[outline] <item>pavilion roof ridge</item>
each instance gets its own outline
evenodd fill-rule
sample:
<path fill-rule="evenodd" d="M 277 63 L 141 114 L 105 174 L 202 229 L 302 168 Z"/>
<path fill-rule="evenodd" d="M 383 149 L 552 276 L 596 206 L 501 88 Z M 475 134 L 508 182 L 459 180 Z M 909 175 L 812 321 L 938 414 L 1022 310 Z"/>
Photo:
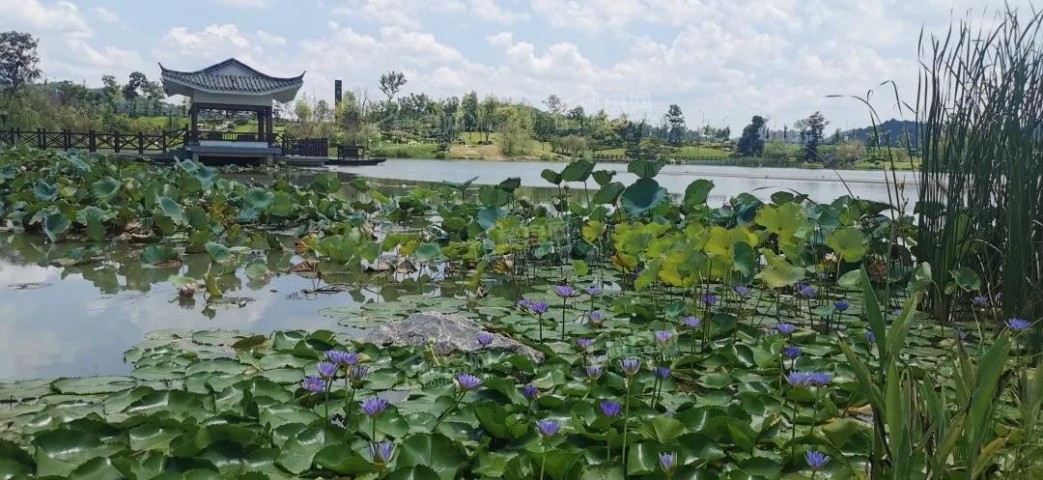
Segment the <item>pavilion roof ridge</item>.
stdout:
<path fill-rule="evenodd" d="M 302 79 L 306 71 L 296 76 L 286 77 L 275 76 L 264 73 L 241 61 L 234 57 L 230 58 L 199 70 L 191 71 L 184 71 L 167 68 L 160 62 L 158 62 L 163 73 L 177 73 L 189 75 L 227 75 L 220 72 L 232 67 L 238 67 L 256 76 L 276 80 L 289 80 Z"/>
<path fill-rule="evenodd" d="M 180 71 L 167 68 L 160 62 L 161 76 L 168 94 L 175 93 L 182 93 L 184 88 L 213 93 L 233 93 L 253 95 L 269 94 L 290 90 L 295 91 L 302 86 L 304 73 L 294 77 L 276 77 L 263 73 L 233 57 L 205 68 L 194 71 Z"/>

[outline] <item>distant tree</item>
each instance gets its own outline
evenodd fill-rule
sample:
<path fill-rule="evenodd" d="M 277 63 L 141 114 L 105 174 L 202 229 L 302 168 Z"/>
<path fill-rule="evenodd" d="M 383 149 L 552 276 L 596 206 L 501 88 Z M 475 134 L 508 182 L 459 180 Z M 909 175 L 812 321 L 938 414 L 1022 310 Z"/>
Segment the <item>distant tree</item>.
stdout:
<path fill-rule="evenodd" d="M 485 143 L 489 142 L 489 135 L 495 127 L 498 120 L 497 115 L 497 110 L 499 103 L 495 97 L 491 96 L 487 96 L 482 102 L 479 108 L 478 115 L 478 122 L 480 130 L 485 133 Z"/>
<path fill-rule="evenodd" d="M 556 95 L 551 94 L 543 103 L 547 106 L 549 112 L 555 115 L 561 115 L 565 111 L 567 107 L 560 98 Z"/>
<path fill-rule="evenodd" d="M 403 73 L 392 70 L 380 76 L 380 89 L 387 97 L 389 103 L 402 87 L 408 82 Z"/>
<path fill-rule="evenodd" d="M 438 136 L 441 144 L 446 145 L 453 142 L 456 138 L 456 119 L 460 105 L 460 98 L 453 96 L 443 100 L 441 103 L 441 113 L 439 117 L 438 128 Z"/>
<path fill-rule="evenodd" d="M 31 83 L 40 77 L 41 72 L 38 67 L 39 57 L 37 52 L 38 40 L 29 33 L 11 31 L 0 33 L 0 91 L 9 89 L 16 90 Z"/>
<path fill-rule="evenodd" d="M 467 132 L 477 131 L 478 127 L 479 109 L 479 100 L 476 92 L 472 91 L 463 96 L 460 107 L 459 114 L 459 121 L 460 129 Z"/>
<path fill-rule="evenodd" d="M 804 146 L 804 159 L 807 161 L 820 161 L 818 147 L 823 143 L 823 134 L 825 127 L 828 123 L 820 112 L 817 111 L 810 116 L 797 122 L 794 126 L 799 129 L 801 141 Z"/>
<path fill-rule="evenodd" d="M 842 139 L 842 134 L 840 128 L 836 128 L 831 138 L 831 142 L 830 143 L 834 145 L 838 145 L 841 143 Z"/>
<path fill-rule="evenodd" d="M 744 128 L 737 145 L 738 155 L 742 156 L 751 157 L 761 156 L 764 150 L 764 140 L 761 135 L 766 120 L 762 117 L 757 115 L 752 117 L 751 123 Z"/>
<path fill-rule="evenodd" d="M 141 72 L 135 71 L 130 74 L 127 83 L 122 88 L 122 92 L 124 99 L 130 102 L 139 97 L 141 90 L 148 82 L 147 76 Z"/>
<path fill-rule="evenodd" d="M 308 123 L 312 118 L 313 112 L 311 107 L 307 101 L 303 99 L 296 101 L 294 108 L 294 112 L 300 122 L 304 123 Z"/>
<path fill-rule="evenodd" d="M 669 128 L 668 138 L 668 142 L 673 145 L 680 145 L 684 139 L 684 135 L 687 130 L 685 122 L 684 116 L 679 106 L 675 104 L 671 104 L 668 109 L 665 118 Z"/>
<path fill-rule="evenodd" d="M 725 127 L 717 130 L 715 137 L 718 140 L 723 142 L 728 141 L 731 137 L 731 131 L 729 126 Z"/>
<path fill-rule="evenodd" d="M 848 140 L 838 144 L 836 148 L 836 156 L 838 161 L 844 164 L 853 164 L 866 158 L 867 150 L 864 144 L 858 140 Z"/>
<path fill-rule="evenodd" d="M 315 121 L 320 122 L 324 122 L 329 120 L 331 114 L 331 110 L 328 103 L 323 99 L 321 99 L 316 103 L 313 114 Z"/>
<path fill-rule="evenodd" d="M 519 105 L 500 106 L 496 111 L 500 128 L 500 142 L 503 153 L 508 156 L 513 156 L 525 153 L 526 150 L 532 139 L 534 123 L 531 108 Z"/>
<path fill-rule="evenodd" d="M 106 75 L 102 77 L 103 90 L 105 100 L 109 105 L 110 107 L 114 107 L 117 101 L 121 91 L 121 88 L 114 75 Z"/>

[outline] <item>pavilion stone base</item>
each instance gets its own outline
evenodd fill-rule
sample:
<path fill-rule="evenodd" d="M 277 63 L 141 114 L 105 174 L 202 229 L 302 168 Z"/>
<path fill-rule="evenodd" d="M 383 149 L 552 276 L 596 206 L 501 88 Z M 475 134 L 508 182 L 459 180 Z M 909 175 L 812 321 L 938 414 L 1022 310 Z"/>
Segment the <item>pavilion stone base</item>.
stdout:
<path fill-rule="evenodd" d="M 257 164 L 274 165 L 274 158 L 282 156 L 282 149 L 277 147 L 273 148 L 269 147 L 214 146 L 188 146 L 185 150 L 191 154 L 194 161 L 210 164 Z"/>

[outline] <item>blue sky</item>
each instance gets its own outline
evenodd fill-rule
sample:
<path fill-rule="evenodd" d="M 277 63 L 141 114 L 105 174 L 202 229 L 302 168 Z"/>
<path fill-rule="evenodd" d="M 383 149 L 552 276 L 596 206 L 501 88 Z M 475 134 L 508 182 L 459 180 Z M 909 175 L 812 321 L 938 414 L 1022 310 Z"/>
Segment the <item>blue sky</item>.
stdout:
<path fill-rule="evenodd" d="M 105 73 L 124 78 L 135 69 L 157 78 L 159 61 L 169 68 L 194 70 L 233 56 L 273 75 L 295 75 L 306 70 L 305 97 L 331 99 L 333 79 L 343 79 L 346 88 L 375 99 L 382 97 L 377 87 L 380 73 L 392 69 L 405 72 L 409 81 L 403 92 L 425 92 L 435 96 L 460 95 L 471 90 L 539 105 L 549 94 L 557 94 L 569 105 L 658 121 L 671 102 L 680 105 L 691 127 L 708 123 L 738 130 L 755 114 L 766 115 L 777 129 L 821 109 L 833 127 L 849 128 L 868 124 L 868 111 L 857 102 L 826 95 L 862 95 L 875 88 L 877 108 L 891 115 L 894 96 L 879 84 L 895 80 L 905 96 L 915 96 L 919 29 L 942 34 L 952 18 L 1002 6 L 1002 1 L 934 0 L 595 0 L 185 0 L 170 2 L 145 0 L 0 0 L 0 30 L 26 30 L 40 38 L 41 65 L 47 79 L 82 81 L 96 86 Z M 1027 10 L 1029 1 L 1010 0 L 1012 5 Z"/>

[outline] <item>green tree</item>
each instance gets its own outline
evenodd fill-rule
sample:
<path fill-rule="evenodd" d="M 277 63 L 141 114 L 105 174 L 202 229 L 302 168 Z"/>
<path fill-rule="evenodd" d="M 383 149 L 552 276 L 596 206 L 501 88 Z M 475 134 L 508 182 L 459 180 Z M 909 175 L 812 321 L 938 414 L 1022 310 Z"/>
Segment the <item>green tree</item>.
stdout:
<path fill-rule="evenodd" d="M 764 150 L 764 140 L 762 136 L 762 131 L 765 124 L 765 119 L 758 115 L 756 115 L 751 118 L 751 123 L 744 128 L 737 145 L 738 156 L 761 156 Z"/>
<path fill-rule="evenodd" d="M 320 99 L 316 104 L 313 115 L 317 122 L 325 122 L 329 120 L 331 113 L 330 108 L 328 104 L 324 99 Z"/>
<path fill-rule="evenodd" d="M 531 108 L 517 105 L 499 107 L 495 112 L 498 118 L 501 149 L 506 156 L 513 156 L 524 154 L 532 140 L 534 125 L 534 119 Z"/>
<path fill-rule="evenodd" d="M 390 102 L 400 89 L 408 82 L 403 73 L 392 70 L 380 76 L 380 89 L 387 97 L 387 101 Z"/>
<path fill-rule="evenodd" d="M 306 124 L 310 122 L 313 117 L 313 112 L 311 107 L 305 99 L 301 99 L 296 102 L 294 106 L 294 112 L 300 122 Z"/>
<path fill-rule="evenodd" d="M 30 33 L 10 31 L 0 33 L 0 90 L 16 90 L 31 83 L 40 77 L 41 72 L 38 67 L 39 57 L 37 52 L 38 42 Z"/>
<path fill-rule="evenodd" d="M 556 95 L 552 94 L 543 102 L 546 106 L 549 112 L 554 115 L 561 115 L 565 111 L 567 107 L 560 98 Z"/>
<path fill-rule="evenodd" d="M 665 119 L 669 127 L 668 138 L 668 142 L 673 145 L 679 145 L 683 142 L 684 135 L 687 129 L 686 126 L 684 116 L 679 106 L 671 103 L 666 114 Z"/>
<path fill-rule="evenodd" d="M 480 105 L 477 118 L 478 118 L 479 129 L 485 133 L 485 142 L 489 144 L 489 135 L 495 127 L 498 119 L 497 113 L 497 109 L 500 105 L 496 98 L 492 96 L 487 96 Z"/>
<path fill-rule="evenodd" d="M 799 129 L 801 141 L 804 146 L 804 159 L 807 161 L 819 161 L 820 159 L 818 148 L 823 142 L 823 134 L 825 127 L 828 123 L 820 112 L 817 111 L 810 116 L 797 122 L 794 126 Z"/>
<path fill-rule="evenodd" d="M 476 92 L 472 91 L 463 96 L 459 111 L 459 121 L 460 129 L 466 132 L 473 132 L 478 130 L 479 108 L 479 100 Z"/>

